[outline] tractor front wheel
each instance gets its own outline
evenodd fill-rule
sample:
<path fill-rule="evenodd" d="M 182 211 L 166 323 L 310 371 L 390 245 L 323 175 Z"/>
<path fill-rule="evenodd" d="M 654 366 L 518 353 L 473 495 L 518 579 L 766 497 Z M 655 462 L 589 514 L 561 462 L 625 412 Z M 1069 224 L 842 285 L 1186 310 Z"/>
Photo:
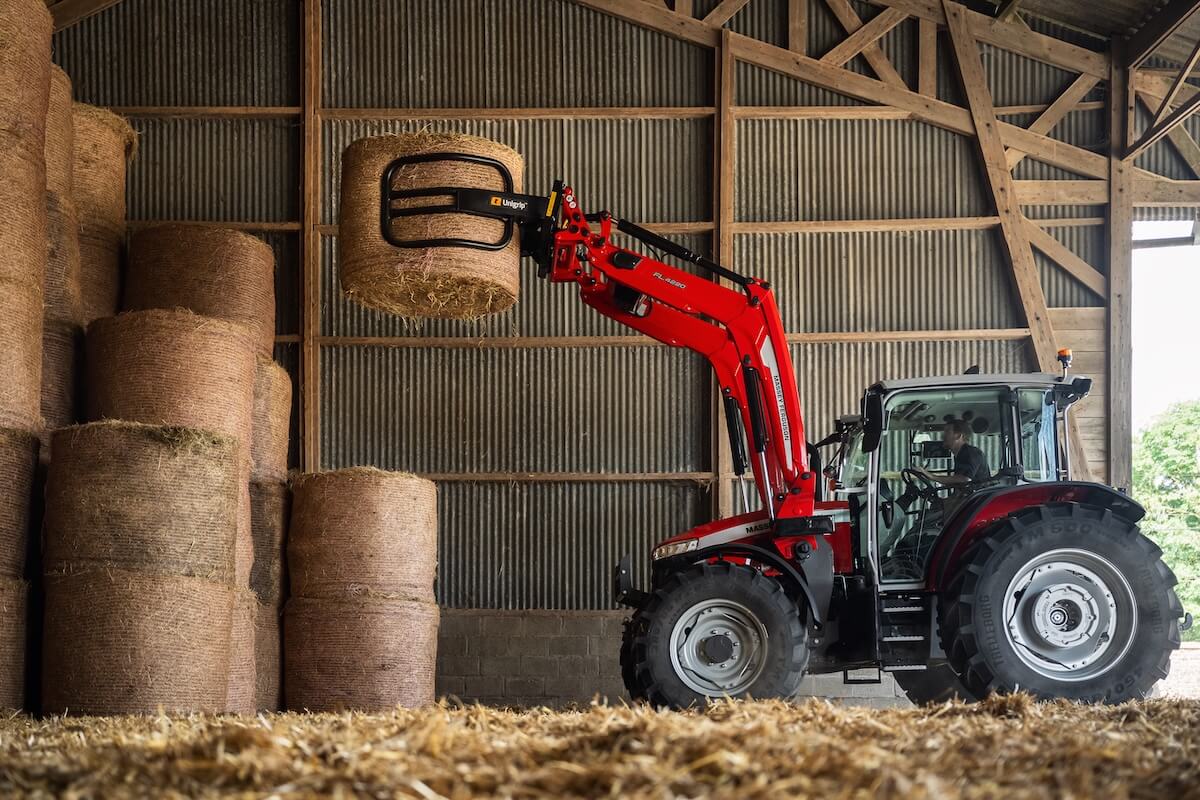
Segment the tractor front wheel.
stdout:
<path fill-rule="evenodd" d="M 808 661 L 807 630 L 802 612 L 777 581 L 749 567 L 724 563 L 698 565 L 669 576 L 628 623 L 622 649 L 622 673 L 631 696 L 658 706 L 687 708 L 725 697 L 790 698 L 796 695 Z"/>
<path fill-rule="evenodd" d="M 1171 652 L 1179 647 L 1182 607 L 1174 591 L 1175 577 L 1162 561 L 1160 549 L 1129 522 L 1102 508 L 1064 503 L 1031 508 L 1007 518 L 966 553 L 942 600 L 940 626 L 943 647 L 963 685 L 976 697 L 1022 690 L 1043 698 L 1064 698 L 1077 701 L 1113 703 L 1145 698 L 1155 683 L 1167 676 Z"/>

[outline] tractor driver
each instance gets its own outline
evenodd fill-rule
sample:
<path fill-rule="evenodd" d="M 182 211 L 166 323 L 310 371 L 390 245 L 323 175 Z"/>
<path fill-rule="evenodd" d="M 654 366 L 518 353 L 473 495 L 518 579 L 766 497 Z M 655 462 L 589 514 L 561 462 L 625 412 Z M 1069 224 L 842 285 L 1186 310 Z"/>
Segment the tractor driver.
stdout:
<path fill-rule="evenodd" d="M 943 429 L 943 444 L 954 455 L 954 468 L 952 474 L 945 476 L 934 475 L 918 465 L 912 468 L 934 482 L 947 487 L 957 488 L 975 482 L 989 480 L 991 475 L 984 453 L 978 448 L 968 443 L 971 430 L 966 421 L 955 419 L 946 423 Z"/>

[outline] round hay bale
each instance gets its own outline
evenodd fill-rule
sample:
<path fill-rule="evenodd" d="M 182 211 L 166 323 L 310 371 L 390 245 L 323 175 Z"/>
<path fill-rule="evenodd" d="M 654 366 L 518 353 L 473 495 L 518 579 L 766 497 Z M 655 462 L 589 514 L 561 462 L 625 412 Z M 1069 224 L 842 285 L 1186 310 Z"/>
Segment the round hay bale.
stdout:
<path fill-rule="evenodd" d="M 344 153 L 338 243 L 338 268 L 342 290 L 358 303 L 406 317 L 473 318 L 507 309 L 515 302 L 519 291 L 519 237 L 516 231 L 506 247 L 498 251 L 459 247 L 397 248 L 384 241 L 380 227 L 381 179 L 388 164 L 397 157 L 417 154 L 455 152 L 496 158 L 508 168 L 513 178 L 513 191 L 523 191 L 524 158 L 508 147 L 482 138 L 457 134 L 414 133 L 361 139 L 351 144 Z M 428 214 L 400 217 L 391 223 L 396 238 L 409 241 L 439 238 L 459 238 L 484 242 L 499 242 L 505 229 L 501 221 L 462 214 Z M 486 166 L 455 162 L 407 165 L 398 172 L 393 189 L 413 189 L 437 187 L 463 187 L 500 190 L 504 187 L 498 171 Z M 435 197 L 397 201 L 396 207 L 435 205 L 443 201 Z"/>
<path fill-rule="evenodd" d="M 254 553 L 250 579 L 250 587 L 261 602 L 277 605 L 282 601 L 285 590 L 284 551 L 290 498 L 286 484 L 270 482 L 251 482 L 250 489 Z"/>
<path fill-rule="evenodd" d="M 79 399 L 79 387 L 83 349 L 83 333 L 81 328 L 74 323 L 45 319 L 44 323 L 42 357 L 41 413 L 48 432 L 75 424 L 78 420 Z M 50 450 L 48 434 L 43 449 L 43 456 L 48 458 Z"/>
<path fill-rule="evenodd" d="M 286 605 L 284 631 L 284 699 L 289 710 L 330 711 L 356 710 L 383 711 L 398 705 L 413 708 L 431 704 L 434 698 L 439 610 L 436 604 L 413 600 L 332 600 L 293 597 Z"/>
<path fill-rule="evenodd" d="M 85 234 L 81 225 L 78 240 L 80 259 L 80 273 L 81 321 L 86 325 L 95 320 L 115 315 L 119 307 L 121 245 L 119 240 L 100 238 L 93 234 Z"/>
<path fill-rule="evenodd" d="M 45 612 L 43 676 L 43 712 L 49 714 L 154 714 L 161 708 L 169 712 L 219 712 L 225 709 L 233 599 L 232 587 L 198 578 L 99 568 L 45 575 Z"/>
<path fill-rule="evenodd" d="M 255 546 L 253 536 L 253 512 L 249 480 L 248 468 L 245 464 L 240 473 L 237 506 L 235 553 L 235 568 L 234 583 L 240 589 L 249 590 L 255 559 Z"/>
<path fill-rule="evenodd" d="M 0 135 L 0 205 L 4 210 L 4 219 L 0 229 L 0 280 L 33 284 L 41 292 L 47 261 L 47 224 L 46 173 L 42 154 L 31 155 L 20 149 L 5 149 L 11 144 Z"/>
<path fill-rule="evenodd" d="M 256 693 L 256 707 L 258 711 L 277 711 L 282 709 L 282 622 L 279 607 L 271 603 L 258 603 L 256 618 L 256 646 L 255 661 L 257 674 Z"/>
<path fill-rule="evenodd" d="M 270 481 L 287 481 L 289 440 L 293 389 L 291 378 L 286 369 L 271 359 L 260 357 L 258 361 L 254 395 L 253 430 L 251 445 L 252 469 L 252 480 L 265 482 Z"/>
<path fill-rule="evenodd" d="M 236 438 L 247 475 L 256 365 L 252 339 L 244 326 L 183 311 L 148 310 L 97 320 L 87 328 L 85 368 L 86 380 L 86 413 L 89 420 L 114 419 L 201 429 Z"/>
<path fill-rule="evenodd" d="M 46 235 L 48 246 L 45 270 L 45 319 L 82 324 L 81 270 L 78 223 L 72 188 L 73 156 L 73 108 L 70 79 L 59 67 L 52 66 L 51 89 L 47 123 L 45 154 L 46 176 Z"/>
<path fill-rule="evenodd" d="M 50 79 L 51 36 L 54 24 L 43 0 L 5 0 L 0 6 L 0 85 L 0 133 L 6 140 L 2 150 L 18 145 L 41 157 Z"/>
<path fill-rule="evenodd" d="M 0 576 L 0 710 L 20 710 L 23 706 L 26 680 L 27 624 L 27 612 L 29 597 L 29 583 L 23 580 Z"/>
<path fill-rule="evenodd" d="M 0 377 L 0 426 L 33 431 L 41 426 L 42 341 L 43 327 L 42 293 L 40 284 L 0 278 Z"/>
<path fill-rule="evenodd" d="M 82 234 L 96 236 L 107 241 L 120 241 L 124 238 L 126 223 L 126 165 L 136 151 L 136 134 L 125 119 L 105 109 L 77 102 L 73 105 L 73 161 L 72 186 Z"/>
<path fill-rule="evenodd" d="M 241 323 L 252 333 L 260 354 L 269 357 L 273 354 L 275 333 L 274 256 L 272 249 L 260 239 L 238 231 L 186 225 L 159 225 L 138 230 L 130 240 L 123 309 L 185 308 L 199 314 Z"/>
<path fill-rule="evenodd" d="M 24 576 L 30 529 L 34 480 L 39 448 L 37 437 L 26 431 L 0 428 L 0 476 L 4 477 L 0 485 L 0 577 L 17 578 Z"/>
<path fill-rule="evenodd" d="M 432 602 L 437 560 L 437 493 L 435 483 L 413 475 L 370 468 L 355 468 L 300 476 L 293 486 L 293 501 L 287 550 L 291 595 L 309 598 L 339 598 L 361 596 L 413 598 Z"/>
<path fill-rule="evenodd" d="M 67 73 L 58 66 L 51 64 L 50 69 L 49 95 L 46 118 L 44 155 L 46 171 L 46 191 L 57 195 L 71 197 L 73 193 L 72 182 L 74 142 L 72 83 Z"/>
<path fill-rule="evenodd" d="M 193 577 L 233 585 L 237 498 L 240 475 L 235 442 L 226 437 L 193 429 L 110 421 L 62 429 L 53 434 L 53 454 L 46 490 L 43 559 L 48 571 L 60 571 L 68 565 L 114 565 L 122 569 Z"/>
<path fill-rule="evenodd" d="M 237 588 L 234 594 L 233 608 L 230 637 L 229 664 L 225 710 L 231 713 L 252 714 L 257 710 L 256 697 L 258 676 L 256 663 L 258 603 L 254 593 Z"/>

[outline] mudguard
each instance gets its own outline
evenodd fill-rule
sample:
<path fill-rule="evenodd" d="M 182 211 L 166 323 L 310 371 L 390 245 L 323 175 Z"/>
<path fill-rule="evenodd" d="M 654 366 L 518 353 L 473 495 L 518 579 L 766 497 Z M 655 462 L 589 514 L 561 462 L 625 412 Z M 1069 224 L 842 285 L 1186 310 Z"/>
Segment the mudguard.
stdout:
<path fill-rule="evenodd" d="M 972 543 L 995 523 L 1022 509 L 1050 503 L 1078 503 L 1109 509 L 1115 515 L 1132 523 L 1138 522 L 1145 514 L 1145 509 L 1128 496 L 1102 484 L 1090 482 L 1071 482 L 1031 483 L 1001 487 L 977 492 L 969 496 L 948 523 L 937 543 L 926 569 L 928 589 L 941 591 L 953 576 L 955 564 Z"/>

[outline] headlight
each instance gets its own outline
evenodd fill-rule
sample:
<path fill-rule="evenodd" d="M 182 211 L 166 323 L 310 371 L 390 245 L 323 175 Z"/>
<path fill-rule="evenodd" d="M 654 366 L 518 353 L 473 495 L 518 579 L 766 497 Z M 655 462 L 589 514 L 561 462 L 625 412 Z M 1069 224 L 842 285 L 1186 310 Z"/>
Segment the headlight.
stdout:
<path fill-rule="evenodd" d="M 675 543 L 661 545 L 654 550 L 652 556 L 653 560 L 658 560 L 697 550 L 698 542 L 697 538 L 684 541 Z"/>

